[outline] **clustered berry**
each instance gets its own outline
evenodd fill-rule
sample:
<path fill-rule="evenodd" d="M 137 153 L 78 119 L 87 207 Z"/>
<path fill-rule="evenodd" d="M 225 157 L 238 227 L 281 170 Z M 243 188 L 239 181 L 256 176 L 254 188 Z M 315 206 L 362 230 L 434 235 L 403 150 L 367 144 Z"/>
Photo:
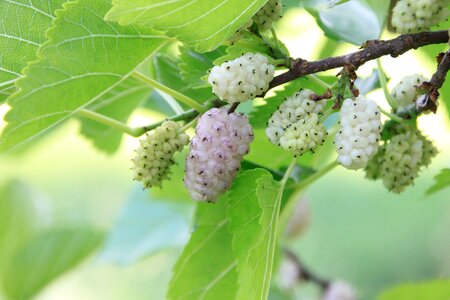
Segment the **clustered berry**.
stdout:
<path fill-rule="evenodd" d="M 261 31 L 270 30 L 272 27 L 272 23 L 277 21 L 282 18 L 283 5 L 282 5 L 281 1 L 277 0 L 270 0 L 253 16 L 253 20 L 258 26 Z"/>
<path fill-rule="evenodd" d="M 190 149 L 186 159 L 186 174 L 184 179 L 185 185 L 189 191 L 191 196 L 195 200 L 202 201 L 215 202 L 221 194 L 225 192 L 230 186 L 240 166 L 243 156 L 249 152 L 249 145 L 253 139 L 253 134 L 252 129 L 246 116 L 238 113 L 228 113 L 227 108 L 212 108 L 203 115 L 199 120 L 196 129 L 196 134 L 190 144 Z"/>
<path fill-rule="evenodd" d="M 405 114 L 409 112 L 416 107 L 416 102 L 420 96 L 420 94 L 417 89 L 422 83 L 428 81 L 426 78 L 418 74 L 414 74 L 403 78 L 394 88 L 392 91 L 392 97 L 395 102 L 396 109 L 396 113 L 401 114 Z"/>
<path fill-rule="evenodd" d="M 368 99 L 363 96 L 359 96 L 354 100 L 347 98 L 343 103 L 340 114 L 340 129 L 336 135 L 335 144 L 338 154 L 337 162 L 346 168 L 355 170 L 365 167 L 370 159 L 374 156 L 377 151 L 380 138 L 381 129 L 380 110 L 377 104 L 373 101 Z"/>
<path fill-rule="evenodd" d="M 399 0 L 393 9 L 391 22 L 395 31 L 402 33 L 413 33 L 427 30 L 443 21 L 447 20 L 449 13 L 448 6 L 450 2 L 449 0 Z"/>
<path fill-rule="evenodd" d="M 305 89 L 287 98 L 281 105 L 278 110 L 274 112 L 268 122 L 268 126 L 266 130 L 266 135 L 270 141 L 286 150 L 291 151 L 296 157 L 308 151 L 313 151 L 319 145 L 323 144 L 327 135 L 327 131 L 319 119 L 324 105 L 324 100 L 320 101 L 313 101 L 310 97 L 314 93 L 310 90 Z"/>
<path fill-rule="evenodd" d="M 258 53 L 246 53 L 245 55 L 230 61 L 224 62 L 222 65 L 213 67 L 209 74 L 208 81 L 211 85 L 215 94 L 221 99 L 230 103 L 247 101 L 263 94 L 268 88 L 270 83 L 273 78 L 275 69 L 273 65 L 269 64 L 267 57 Z"/>
<path fill-rule="evenodd" d="M 382 179 L 384 186 L 389 190 L 395 193 L 400 193 L 413 183 L 417 177 L 422 167 L 426 167 L 431 163 L 431 159 L 437 155 L 437 150 L 431 141 L 423 135 L 416 129 L 407 125 L 399 125 L 393 130 L 394 134 L 380 149 L 376 156 L 374 156 L 366 168 L 366 177 L 372 179 Z"/>
<path fill-rule="evenodd" d="M 132 159 L 133 165 L 134 178 L 143 183 L 144 187 L 149 188 L 153 186 L 161 186 L 162 181 L 168 178 L 170 174 L 169 169 L 176 162 L 172 159 L 175 152 L 182 150 L 184 146 L 188 144 L 189 140 L 189 136 L 184 133 L 179 132 L 180 126 L 178 123 L 171 121 L 167 121 L 140 140 L 140 145 L 136 150 L 135 157 Z"/>

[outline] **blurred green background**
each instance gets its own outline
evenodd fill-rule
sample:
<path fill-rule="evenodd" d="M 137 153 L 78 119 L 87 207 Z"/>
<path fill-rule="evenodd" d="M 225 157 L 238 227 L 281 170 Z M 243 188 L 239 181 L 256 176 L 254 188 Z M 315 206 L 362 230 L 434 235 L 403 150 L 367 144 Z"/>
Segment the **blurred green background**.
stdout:
<path fill-rule="evenodd" d="M 72 119 L 20 153 L 0 157 L 0 178 L 2 189 L 0 196 L 0 225 L 4 226 L 0 245 L 13 245 L 36 239 L 35 247 L 40 246 L 39 234 L 48 232 L 56 253 L 67 253 L 60 249 L 79 244 L 79 251 L 87 256 L 87 260 L 75 256 L 70 264 L 82 263 L 74 269 L 58 277 L 58 268 L 49 266 L 57 262 L 63 265 L 64 257 L 44 255 L 32 248 L 20 255 L 13 271 L 0 274 L 2 278 L 11 277 L 4 287 L 22 298 L 19 285 L 39 287 L 39 280 L 34 281 L 33 276 L 58 278 L 35 296 L 39 300 L 104 299 L 163 299 L 165 294 L 172 267 L 187 238 L 193 204 L 175 200 L 182 191 L 173 191 L 170 201 L 160 199 L 160 193 L 154 192 L 151 197 L 131 180 L 130 157 L 137 140 L 126 137 L 120 151 L 112 156 L 106 156 L 93 148 L 90 143 L 78 134 L 79 124 Z M 450 190 L 445 190 L 425 198 L 425 192 L 440 169 L 450 167 L 449 140 L 450 125 L 447 112 L 442 106 L 437 115 L 425 116 L 420 123 L 421 129 L 435 141 L 440 153 L 428 170 L 424 171 L 414 186 L 400 196 L 388 193 L 380 183 L 366 181 L 362 172 L 353 172 L 338 168 L 314 184 L 306 193 L 311 207 L 312 220 L 305 234 L 288 244 L 310 269 L 324 278 L 346 280 L 356 287 L 362 299 L 374 299 L 380 291 L 398 284 L 450 277 Z M 346 44 L 328 43 L 312 17 L 302 9 L 290 9 L 278 26 L 279 38 L 287 44 L 294 57 L 312 59 L 354 51 L 357 47 Z M 435 66 L 428 53 L 431 48 L 405 54 L 398 59 L 383 58 L 382 62 L 394 85 L 405 74 L 422 73 L 430 77 Z M 141 124 L 163 117 L 142 108 L 134 113 L 131 124 Z M 371 92 L 371 97 L 387 108 L 382 91 Z M 360 69 L 359 76 L 368 76 L 376 64 L 370 63 Z M 30 268 L 25 263 L 34 259 L 41 262 Z M 5 112 L 7 108 L 3 105 L 0 111 Z"/>

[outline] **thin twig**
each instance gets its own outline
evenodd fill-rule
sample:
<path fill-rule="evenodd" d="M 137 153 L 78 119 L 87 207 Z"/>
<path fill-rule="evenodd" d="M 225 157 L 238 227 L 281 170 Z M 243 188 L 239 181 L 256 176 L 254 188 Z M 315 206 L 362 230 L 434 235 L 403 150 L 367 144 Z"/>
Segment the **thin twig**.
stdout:
<path fill-rule="evenodd" d="M 447 30 L 432 32 L 424 32 L 413 34 L 404 34 L 390 40 L 372 40 L 367 42 L 363 45 L 363 49 L 356 52 L 341 56 L 332 57 L 317 61 L 310 62 L 299 58 L 292 61 L 290 70 L 274 78 L 270 84 L 270 88 L 278 86 L 291 81 L 297 78 L 311 74 L 342 67 L 349 65 L 357 68 L 369 61 L 387 55 L 396 57 L 412 49 L 416 49 L 427 45 L 434 44 L 448 43 L 449 37 Z"/>

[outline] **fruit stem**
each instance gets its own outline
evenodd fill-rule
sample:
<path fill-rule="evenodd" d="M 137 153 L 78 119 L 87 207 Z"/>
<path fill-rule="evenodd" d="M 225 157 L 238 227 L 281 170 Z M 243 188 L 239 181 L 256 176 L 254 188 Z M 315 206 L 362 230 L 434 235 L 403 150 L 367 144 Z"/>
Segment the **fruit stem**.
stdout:
<path fill-rule="evenodd" d="M 271 27 L 271 31 L 274 41 L 275 41 L 275 45 L 277 49 L 280 49 L 280 46 L 278 38 L 275 30 L 273 26 Z"/>
<path fill-rule="evenodd" d="M 104 115 L 100 114 L 96 112 L 85 109 L 80 109 L 76 114 L 80 116 L 97 122 L 102 124 L 116 129 L 123 132 L 124 133 L 135 137 L 138 136 L 135 132 L 136 129 L 133 128 L 129 126 L 122 122 L 116 120 Z"/>
<path fill-rule="evenodd" d="M 380 106 L 380 109 L 381 113 L 382 113 L 391 119 L 396 122 L 401 123 L 405 120 L 400 117 L 383 109 Z"/>
<path fill-rule="evenodd" d="M 80 109 L 76 114 L 80 116 L 97 122 L 113 128 L 118 130 L 124 133 L 134 137 L 138 137 L 149 131 L 150 131 L 158 127 L 164 122 L 168 120 L 177 121 L 184 120 L 188 122 L 195 118 L 199 113 L 195 110 L 190 110 L 174 116 L 152 124 L 146 126 L 133 128 L 129 126 L 122 122 L 116 120 L 104 115 L 100 114 L 96 112 L 85 109 Z"/>
<path fill-rule="evenodd" d="M 377 58 L 378 77 L 381 85 L 386 99 L 389 104 L 394 110 L 397 108 L 394 100 L 389 90 L 387 85 L 387 81 L 384 70 L 381 64 L 381 59 Z"/>
<path fill-rule="evenodd" d="M 141 81 L 146 83 L 152 87 L 161 91 L 171 96 L 178 101 L 185 104 L 199 112 L 205 112 L 205 109 L 201 104 L 187 96 L 166 86 L 147 76 L 141 73 L 141 72 L 136 71 L 131 75 L 135 78 Z"/>

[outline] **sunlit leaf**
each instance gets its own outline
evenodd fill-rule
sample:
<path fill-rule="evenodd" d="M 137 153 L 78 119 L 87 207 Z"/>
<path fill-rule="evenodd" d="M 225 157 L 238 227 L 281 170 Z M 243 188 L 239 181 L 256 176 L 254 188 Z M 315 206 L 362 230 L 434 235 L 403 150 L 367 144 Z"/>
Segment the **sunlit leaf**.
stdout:
<path fill-rule="evenodd" d="M 0 28 L 0 102 L 4 101 L 7 97 L 15 91 L 14 83 L 21 74 L 22 69 L 30 62 L 36 59 L 36 52 L 38 48 L 45 40 L 45 32 L 49 28 L 54 17 L 54 11 L 62 6 L 67 0 L 32 0 L 28 1 L 22 0 L 4 0 L 0 2 L 0 20 L 2 20 L 2 25 Z"/>
<path fill-rule="evenodd" d="M 47 33 L 49 41 L 39 49 L 38 54 L 40 60 L 28 66 L 24 73 L 25 77 L 17 82 L 20 91 L 12 96 L 9 102 L 12 108 L 7 114 L 5 118 L 8 124 L 3 133 L 0 149 L 8 149 L 36 137 L 51 127 L 61 122 L 79 109 L 92 103 L 112 90 L 115 86 L 119 84 L 143 61 L 154 51 L 163 44 L 166 40 L 160 33 L 135 26 L 125 27 L 106 22 L 102 17 L 111 6 L 108 0 L 91 1 L 87 0 L 79 0 L 72 2 L 66 3 L 63 10 L 58 10 L 53 25 Z"/>
<path fill-rule="evenodd" d="M 450 293 L 450 280 L 436 280 L 438 281 L 426 282 L 424 283 L 408 284 L 396 287 L 384 292 L 379 296 L 378 300 L 444 300 L 448 300 Z"/>
<path fill-rule="evenodd" d="M 199 0 L 195 1 L 187 0 L 115 0 L 113 7 L 106 16 L 107 20 L 117 21 L 121 24 L 136 24 L 145 25 L 163 31 L 169 36 L 177 38 L 191 47 L 195 47 L 197 51 L 204 52 L 213 50 L 230 37 L 254 15 L 263 5 L 268 0 L 230 0 L 226 1 L 218 0 Z"/>

